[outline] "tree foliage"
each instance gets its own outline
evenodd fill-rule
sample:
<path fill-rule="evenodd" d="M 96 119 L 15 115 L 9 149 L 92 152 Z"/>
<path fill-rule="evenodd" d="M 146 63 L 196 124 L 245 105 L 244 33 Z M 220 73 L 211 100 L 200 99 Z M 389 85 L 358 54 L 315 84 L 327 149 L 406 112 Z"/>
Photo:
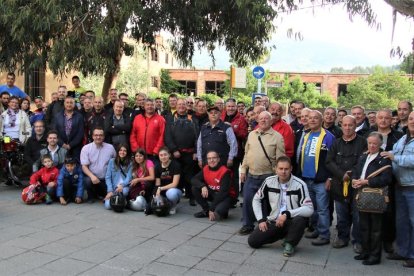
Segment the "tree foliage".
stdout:
<path fill-rule="evenodd" d="M 414 74 L 414 64 L 413 53 L 409 53 L 411 54 L 405 56 L 402 62 L 399 66 L 400 70 L 403 71 L 408 74 Z"/>
<path fill-rule="evenodd" d="M 383 108 L 394 108 L 400 100 L 413 100 L 413 82 L 404 74 L 400 72 L 386 73 L 378 71 L 366 78 L 362 77 L 355 80 L 349 84 L 346 95 L 339 97 L 338 102 L 339 105 L 349 108 L 355 105 L 363 105 L 365 108 L 377 110 Z"/>
<path fill-rule="evenodd" d="M 160 89 L 162 93 L 175 93 L 186 87 L 182 85 L 177 81 L 172 79 L 168 71 L 169 70 L 162 69 L 160 73 Z"/>

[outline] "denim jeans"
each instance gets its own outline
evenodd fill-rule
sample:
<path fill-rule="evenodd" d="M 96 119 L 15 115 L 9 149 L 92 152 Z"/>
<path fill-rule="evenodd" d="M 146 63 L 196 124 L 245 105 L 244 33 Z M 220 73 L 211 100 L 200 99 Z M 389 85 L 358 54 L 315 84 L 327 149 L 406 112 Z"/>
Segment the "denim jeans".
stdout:
<path fill-rule="evenodd" d="M 110 210 L 111 208 L 110 203 L 110 199 L 105 199 L 104 203 L 104 207 L 105 209 Z M 129 187 L 124 187 L 122 191 L 122 193 L 125 197 L 125 199 L 128 195 L 129 191 Z"/>
<path fill-rule="evenodd" d="M 314 181 L 310 179 L 305 179 L 313 205 L 316 209 L 311 218 L 311 224 L 318 233 L 320 237 L 326 239 L 330 239 L 330 233 L 329 229 L 330 225 L 329 200 L 329 195 L 325 188 L 325 182 L 318 183 L 314 183 Z"/>
<path fill-rule="evenodd" d="M 183 194 L 181 190 L 177 188 L 171 188 L 166 191 L 166 195 L 167 199 L 171 202 L 173 208 L 174 207 L 175 207 L 182 196 L 182 194 Z"/>
<path fill-rule="evenodd" d="M 267 174 L 262 176 L 254 177 L 253 177 L 249 174 L 248 174 L 244 185 L 243 192 L 243 197 L 242 218 L 243 226 L 245 226 L 254 227 L 254 223 L 256 220 L 253 210 L 252 205 L 252 201 L 254 196 L 258 190 L 261 186 L 264 180 L 269 176 L 271 176 L 271 174 Z"/>
<path fill-rule="evenodd" d="M 396 211 L 396 237 L 397 253 L 402 256 L 410 259 L 414 259 L 414 190 L 404 190 L 397 186 L 395 191 Z"/>
<path fill-rule="evenodd" d="M 350 241 L 351 228 L 352 225 L 352 243 L 354 244 L 356 243 L 361 244 L 361 237 L 359 223 L 359 213 L 353 200 L 352 203 L 343 201 L 335 201 L 335 207 L 337 216 L 337 220 L 338 238 L 347 243 Z"/>

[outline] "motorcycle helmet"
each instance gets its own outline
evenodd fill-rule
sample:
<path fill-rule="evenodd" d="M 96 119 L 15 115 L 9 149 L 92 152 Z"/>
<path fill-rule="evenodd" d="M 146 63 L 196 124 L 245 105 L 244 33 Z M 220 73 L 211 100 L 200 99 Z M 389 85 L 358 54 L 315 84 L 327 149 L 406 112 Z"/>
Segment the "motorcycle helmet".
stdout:
<path fill-rule="evenodd" d="M 110 197 L 110 205 L 113 211 L 114 210 L 116 212 L 123 212 L 124 209 L 126 205 L 126 200 L 125 196 L 121 193 L 116 193 Z"/>
<path fill-rule="evenodd" d="M 166 216 L 169 214 L 170 208 L 170 204 L 167 198 L 166 198 L 162 196 L 157 196 L 155 197 L 154 197 L 151 203 L 151 208 L 153 213 L 160 217 Z"/>
<path fill-rule="evenodd" d="M 140 195 L 141 196 L 136 197 L 136 199 L 134 200 L 129 200 L 129 205 L 131 210 L 138 211 L 144 211 L 147 206 L 147 203 L 144 197 Z"/>

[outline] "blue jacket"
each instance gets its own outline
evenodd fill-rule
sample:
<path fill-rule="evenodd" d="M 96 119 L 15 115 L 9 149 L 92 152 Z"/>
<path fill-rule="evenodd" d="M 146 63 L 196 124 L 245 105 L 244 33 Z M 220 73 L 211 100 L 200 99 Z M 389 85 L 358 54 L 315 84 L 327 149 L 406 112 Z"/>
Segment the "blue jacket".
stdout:
<path fill-rule="evenodd" d="M 111 158 L 108 164 L 105 179 L 107 187 L 107 193 L 112 192 L 116 189 L 118 184 L 120 184 L 124 187 L 129 186 L 129 182 L 131 181 L 132 177 L 132 166 L 131 162 L 125 170 L 125 168 L 119 169 L 121 168 L 116 168 L 115 162 L 115 158 Z"/>
<path fill-rule="evenodd" d="M 392 152 L 394 155 L 394 159 L 392 163 L 394 173 L 399 182 L 401 186 L 409 186 L 414 187 L 414 140 L 412 137 L 407 143 L 407 135 L 402 136 L 394 146 Z"/>
<path fill-rule="evenodd" d="M 65 166 L 63 166 L 60 170 L 59 175 L 57 181 L 57 197 L 59 197 L 64 196 L 63 189 L 63 185 L 64 179 L 68 179 L 70 183 L 75 184 L 77 184 L 77 188 L 76 197 L 78 197 L 82 198 L 84 189 L 83 188 L 83 173 L 80 165 L 76 165 L 76 166 L 73 173 L 71 175 L 67 170 Z"/>

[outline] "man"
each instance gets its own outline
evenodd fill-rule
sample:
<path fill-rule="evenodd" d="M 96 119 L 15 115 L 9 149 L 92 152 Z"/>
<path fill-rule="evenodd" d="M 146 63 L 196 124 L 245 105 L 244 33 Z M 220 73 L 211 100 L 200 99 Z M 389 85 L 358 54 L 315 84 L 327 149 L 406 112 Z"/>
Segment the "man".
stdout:
<path fill-rule="evenodd" d="M 253 231 L 255 219 L 252 207 L 252 203 L 253 197 L 261 185 L 264 179 L 272 175 L 274 166 L 278 157 L 285 155 L 285 150 L 283 136 L 272 128 L 271 125 L 272 116 L 268 111 L 264 111 L 258 115 L 258 127 L 249 134 L 245 147 L 245 153 L 240 172 L 240 178 L 241 182 L 244 182 L 243 193 L 243 225 L 239 231 L 240 236 L 249 234 Z"/>
<path fill-rule="evenodd" d="M 88 143 L 92 142 L 93 138 L 92 137 L 92 130 L 97 127 L 104 128 L 104 123 L 107 116 L 107 114 L 104 109 L 104 101 L 102 97 L 98 96 L 97 95 L 94 99 L 93 104 L 93 109 L 88 115 L 85 122 L 85 132 L 86 138 Z"/>
<path fill-rule="evenodd" d="M 332 176 L 332 180 L 327 187 L 330 192 L 331 198 L 334 200 L 337 217 L 337 224 L 338 236 L 333 245 L 334 248 L 342 248 L 347 246 L 351 237 L 351 225 L 352 227 L 352 242 L 355 252 L 359 254 L 362 252 L 361 241 L 361 235 L 359 229 L 359 214 L 354 201 L 355 195 L 355 191 L 350 184 L 352 173 L 352 168 L 356 165 L 361 154 L 366 151 L 367 147 L 366 139 L 356 134 L 356 119 L 352 116 L 348 115 L 343 118 L 341 127 L 343 133 L 342 137 L 336 139 L 329 151 L 326 160 L 326 165 Z M 346 193 L 343 192 L 345 188 Z"/>
<path fill-rule="evenodd" d="M 158 115 L 155 111 L 155 105 L 153 99 L 146 99 L 144 105 L 145 113 L 140 115 L 136 116 L 134 120 L 130 137 L 130 143 L 132 152 L 134 152 L 139 148 L 144 148 L 149 158 L 153 161 L 158 162 L 158 155 L 159 151 L 164 145 L 165 120 L 162 116 Z"/>
<path fill-rule="evenodd" d="M 111 88 L 109 91 L 109 99 L 110 101 L 106 104 L 104 106 L 104 110 L 108 113 L 112 112 L 113 110 L 113 106 L 116 100 L 118 100 L 118 90 L 115 88 Z"/>
<path fill-rule="evenodd" d="M 238 102 L 237 103 L 237 109 L 238 113 L 242 115 L 242 116 L 246 115 L 244 114 L 246 106 L 244 102 L 240 101 Z"/>
<path fill-rule="evenodd" d="M 178 99 L 176 112 L 173 117 L 168 117 L 165 130 L 165 143 L 168 148 L 173 154 L 173 158 L 179 162 L 182 170 L 180 181 L 181 187 L 185 189 L 186 197 L 188 197 L 190 205 L 195 206 L 195 203 L 193 195 L 191 191 L 191 180 L 197 171 L 196 154 L 197 140 L 199 133 L 199 127 L 197 119 L 192 116 L 188 111 L 185 99 Z"/>
<path fill-rule="evenodd" d="M 325 187 L 330 182 L 331 174 L 325 164 L 327 154 L 335 139 L 335 138 L 330 132 L 326 131 L 322 128 L 322 114 L 316 110 L 309 111 L 308 122 L 310 131 L 304 136 L 301 146 L 300 144 L 301 152 L 299 166 L 300 175 L 302 179 L 307 185 L 313 204 L 316 208 L 316 211 L 312 217 L 311 222 L 311 227 L 315 230 L 304 237 L 313 238 L 312 245 L 318 246 L 325 245 L 330 243 L 330 235 L 329 228 L 330 224 L 329 203 L 329 194 Z"/>
<path fill-rule="evenodd" d="M 6 91 L 2 92 L 1 91 L 0 98 L 1 102 L 0 107 L 0 114 L 4 112 L 6 110 L 7 110 L 10 97 L 10 94 Z"/>
<path fill-rule="evenodd" d="M 208 122 L 207 106 L 207 102 L 203 99 L 199 99 L 196 105 L 194 117 L 195 115 L 195 119 L 196 117 L 199 123 L 199 129 L 201 129 L 202 125 L 203 125 Z"/>
<path fill-rule="evenodd" d="M 65 86 L 62 85 L 58 87 L 58 100 L 52 102 L 48 108 L 45 117 L 46 128 L 51 129 L 54 122 L 53 122 L 57 115 L 58 114 L 64 109 L 64 102 L 67 94 L 67 90 Z"/>
<path fill-rule="evenodd" d="M 59 146 L 58 143 L 58 135 L 56 131 L 52 130 L 47 133 L 47 146 L 44 148 L 40 150 L 40 156 L 38 160 L 37 161 L 37 166 L 36 170 L 40 168 L 41 160 L 41 158 L 45 155 L 50 155 L 52 159 L 53 163 L 53 165 L 59 169 L 61 169 L 64 163 L 67 154 L 67 150 L 64 148 Z"/>
<path fill-rule="evenodd" d="M 146 94 L 141 92 L 140 92 L 135 95 L 135 104 L 133 108 L 134 112 L 133 113 L 133 118 L 140 114 L 144 114 L 144 107 L 145 101 L 147 98 Z"/>
<path fill-rule="evenodd" d="M 311 110 L 312 109 L 306 108 L 305 108 L 301 110 L 301 114 L 298 117 L 300 118 L 302 125 L 303 126 L 294 133 L 295 137 L 294 150 L 295 148 L 294 158 L 292 158 L 292 165 L 293 169 L 292 170 L 294 175 L 300 177 L 299 166 L 301 149 L 301 145 L 306 134 L 310 131 L 308 121 L 308 117 Z"/>
<path fill-rule="evenodd" d="M 283 117 L 283 119 L 286 123 L 290 124 L 292 122 L 296 119 L 295 106 L 296 100 L 292 101 L 291 101 L 289 105 L 289 110 L 287 115 Z"/>
<path fill-rule="evenodd" d="M 51 102 L 54 102 L 58 100 L 58 93 L 56 92 L 52 92 L 51 95 Z"/>
<path fill-rule="evenodd" d="M 93 110 L 93 100 L 89 99 L 91 98 L 86 97 L 84 100 L 82 110 L 81 108 L 80 113 L 84 116 L 85 120 Z"/>
<path fill-rule="evenodd" d="M 18 87 L 14 85 L 16 76 L 15 75 L 13 72 L 9 72 L 7 75 L 6 84 L 0 86 L 0 93 L 4 92 L 8 92 L 11 96 L 14 96 L 20 99 L 28 99 L 30 102 L 30 97 Z"/>
<path fill-rule="evenodd" d="M 225 108 L 225 112 L 223 112 L 221 116 L 221 120 L 226 123 L 230 124 L 236 137 L 237 141 L 238 152 L 233 161 L 233 166 L 229 168 L 233 171 L 234 189 L 236 192 L 236 200 L 239 195 L 239 168 L 244 155 L 244 151 L 243 144 L 247 137 L 248 133 L 248 127 L 247 122 L 243 116 L 237 112 L 236 100 L 231 98 L 226 101 Z"/>
<path fill-rule="evenodd" d="M 73 86 L 72 91 L 75 91 L 75 98 L 76 102 L 79 102 L 79 99 L 80 95 L 86 92 L 86 89 L 80 86 L 80 78 L 76 75 L 72 77 L 72 82 Z"/>
<path fill-rule="evenodd" d="M 209 122 L 203 125 L 201 128 L 197 143 L 197 156 L 199 167 L 202 168 L 207 162 L 207 152 L 214 150 L 219 153 L 221 162 L 223 165 L 227 165 L 228 167 L 232 167 L 234 158 L 237 154 L 238 150 L 237 145 L 237 140 L 235 135 L 230 125 L 223 122 L 220 118 L 220 111 L 218 106 L 213 106 L 208 109 L 208 114 Z"/>
<path fill-rule="evenodd" d="M 232 186 L 231 171 L 224 165 L 220 165 L 220 158 L 218 153 L 214 151 L 207 152 L 207 163 L 199 173 L 192 178 L 192 192 L 198 204 L 202 207 L 202 211 L 194 214 L 195 218 L 209 218 L 210 221 L 213 221 L 227 218 L 229 210 L 236 196 L 236 192 L 233 185 Z"/>
<path fill-rule="evenodd" d="M 360 106 L 361 105 L 356 105 L 351 108 L 351 115 L 355 117 L 357 124 L 356 133 L 361 136 L 365 136 L 365 135 L 369 130 L 369 125 L 367 117 L 366 119 L 365 111 L 364 107 Z"/>
<path fill-rule="evenodd" d="M 258 96 L 255 96 L 253 104 L 255 108 L 257 106 L 262 106 L 264 107 L 262 103 L 262 97 L 260 95 L 256 95 Z"/>
<path fill-rule="evenodd" d="M 337 113 L 337 118 L 338 116 L 337 123 L 338 127 L 341 127 L 343 117 L 347 115 L 347 111 L 344 109 L 339 109 Z"/>
<path fill-rule="evenodd" d="M 265 95 L 266 96 L 262 96 L 261 98 L 261 102 L 263 106 L 264 106 L 267 111 L 270 105 L 270 101 L 269 97 Z"/>
<path fill-rule="evenodd" d="M 160 115 L 162 115 L 163 110 L 164 112 L 163 103 L 163 99 L 161 97 L 157 97 L 156 99 L 155 97 L 155 104 L 156 112 Z"/>
<path fill-rule="evenodd" d="M 375 126 L 376 122 L 376 112 L 374 111 L 370 111 L 370 113 L 369 111 L 367 115 L 368 119 L 368 122 L 371 128 Z"/>
<path fill-rule="evenodd" d="M 300 115 L 303 108 L 305 108 L 305 104 L 304 103 L 300 101 L 296 101 L 294 104 L 295 121 L 294 119 L 290 124 L 290 127 L 291 125 L 293 131 L 295 132 L 301 128 L 302 126 L 302 124 L 300 120 Z"/>
<path fill-rule="evenodd" d="M 192 115 L 195 111 L 194 108 L 194 104 L 195 102 L 193 97 L 190 96 L 186 98 L 187 112 Z"/>
<path fill-rule="evenodd" d="M 112 144 L 116 149 L 119 144 L 125 144 L 129 145 L 129 137 L 131 130 L 132 124 L 131 119 L 128 115 L 124 113 L 124 103 L 120 100 L 116 100 L 113 105 L 113 112 L 107 115 L 104 122 L 105 142 Z"/>
<path fill-rule="evenodd" d="M 224 106 L 224 100 L 220 98 L 215 101 L 215 106 L 216 106 L 218 107 L 220 112 L 223 112 Z"/>
<path fill-rule="evenodd" d="M 129 98 L 128 94 L 124 93 L 120 93 L 119 96 L 119 100 L 121 100 L 124 104 L 124 111 L 123 111 L 126 115 L 126 116 L 130 117 L 131 122 L 133 119 L 133 109 L 129 107 Z"/>
<path fill-rule="evenodd" d="M 47 146 L 45 134 L 45 126 L 43 121 L 39 120 L 33 123 L 34 134 L 28 140 L 24 148 L 24 158 L 27 163 L 32 167 L 33 172 L 37 171 L 35 166 L 35 162 L 40 159 L 40 150 L 46 147 Z"/>
<path fill-rule="evenodd" d="M 95 96 L 95 92 L 91 90 L 87 90 L 84 94 L 86 97 L 87 98 L 88 98 L 93 101 L 93 100 Z"/>
<path fill-rule="evenodd" d="M 259 114 L 261 114 L 264 110 L 265 112 L 265 107 L 262 105 L 256 105 L 253 110 L 254 114 L 254 119 L 252 123 L 251 122 L 252 129 L 255 129 L 257 126 L 258 122 L 258 118 Z"/>
<path fill-rule="evenodd" d="M 408 123 L 408 119 L 409 115 L 413 110 L 413 108 L 411 102 L 407 101 L 400 101 L 398 104 L 397 111 L 399 122 L 396 124 L 395 129 L 398 131 L 405 133 L 407 129 Z"/>
<path fill-rule="evenodd" d="M 289 158 L 293 157 L 294 153 L 294 140 L 295 140 L 293 131 L 291 127 L 285 122 L 282 119 L 283 110 L 283 106 L 279 103 L 275 102 L 269 105 L 269 112 L 271 113 L 272 117 L 272 128 L 276 131 L 280 133 L 283 137 L 285 145 L 285 153 Z"/>
<path fill-rule="evenodd" d="M 32 126 L 33 126 L 34 122 L 41 120 L 44 120 L 45 114 L 44 110 L 43 109 L 43 102 L 44 104 L 43 97 L 41 96 L 36 96 L 34 100 L 34 101 L 36 108 L 33 112 L 32 116 L 29 119 Z"/>
<path fill-rule="evenodd" d="M 276 175 L 267 177 L 255 195 L 252 202 L 254 212 L 258 225 L 248 238 L 249 245 L 253 248 L 259 248 L 265 244 L 276 242 L 277 240 L 284 239 L 282 244 L 284 248 L 283 254 L 286 258 L 292 256 L 295 248 L 300 241 L 302 237 L 307 224 L 307 218 L 311 216 L 314 210 L 306 184 L 300 179 L 291 174 L 292 168 L 290 158 L 282 156 L 277 159 L 275 169 Z M 265 204 L 269 204 L 271 209 L 268 215 L 263 213 L 263 209 L 266 209 Z"/>
<path fill-rule="evenodd" d="M 398 111 L 397 110 L 393 110 L 392 113 L 392 122 L 391 124 L 392 128 L 395 128 L 397 125 L 399 121 L 398 115 Z"/>
<path fill-rule="evenodd" d="M 175 112 L 176 112 L 178 96 L 175 94 L 173 93 L 169 95 L 168 100 L 169 104 L 169 108 L 163 111 L 162 116 L 167 120 L 168 118 L 166 117 L 172 117 Z"/>
<path fill-rule="evenodd" d="M 332 107 L 328 107 L 324 110 L 323 117 L 323 123 L 322 127 L 332 133 L 336 139 L 341 138 L 342 136 L 342 131 L 340 127 L 339 127 L 335 124 L 336 120 L 336 109 Z"/>
<path fill-rule="evenodd" d="M 56 130 L 59 138 L 58 144 L 67 150 L 69 155 L 73 158 L 79 160 L 81 150 L 82 146 L 82 142 L 84 134 L 84 120 L 81 114 L 77 111 L 75 111 L 75 101 L 73 97 L 67 96 L 64 101 L 64 109 L 57 114 L 52 126 L 52 129 Z"/>
<path fill-rule="evenodd" d="M 388 185 L 388 189 L 389 203 L 383 217 L 383 229 L 382 233 L 383 247 L 386 253 L 394 253 L 393 242 L 395 241 L 396 233 L 395 208 L 395 188 L 398 184 L 396 179 L 393 179 L 392 185 Z M 393 147 L 397 142 L 403 135 L 403 133 L 391 127 L 392 117 L 391 111 L 386 109 L 382 109 L 377 112 L 376 117 L 376 127 L 372 128 L 373 131 L 378 131 L 383 137 L 383 143 L 381 147 L 383 151 L 392 151 Z"/>
<path fill-rule="evenodd" d="M 107 189 L 105 181 L 105 176 L 109 160 L 117 155 L 113 146 L 104 142 L 104 130 L 98 126 L 92 132 L 93 141 L 82 148 L 80 161 L 82 166 L 82 170 L 84 174 L 84 186 L 88 194 L 88 202 L 93 203 L 97 197 L 99 200 L 107 195 Z"/>

